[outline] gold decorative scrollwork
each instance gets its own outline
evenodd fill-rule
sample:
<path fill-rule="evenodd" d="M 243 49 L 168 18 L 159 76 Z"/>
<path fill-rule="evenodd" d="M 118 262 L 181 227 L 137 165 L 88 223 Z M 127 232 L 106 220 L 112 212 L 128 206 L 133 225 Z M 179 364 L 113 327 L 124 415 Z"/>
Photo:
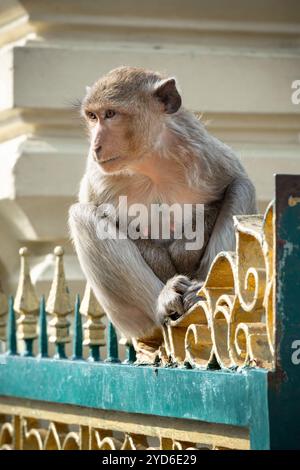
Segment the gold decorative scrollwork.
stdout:
<path fill-rule="evenodd" d="M 112 423 L 112 428 L 98 428 L 88 424 L 89 418 L 82 415 L 78 424 L 78 415 L 71 416 L 70 412 L 60 415 L 62 420 L 66 418 L 66 422 L 52 421 L 49 415 L 49 406 L 46 415 L 39 411 L 35 411 L 30 417 L 25 415 L 8 415 L 0 414 L 0 450 L 10 450 L 14 449 L 25 450 L 143 450 L 204 450 L 225 448 L 224 445 L 234 449 L 238 442 L 238 448 L 249 448 L 247 434 L 243 431 L 238 430 L 235 438 L 230 441 L 224 429 L 221 433 L 211 425 L 211 442 L 207 434 L 204 444 L 200 439 L 204 434 L 200 431 L 198 439 L 190 440 L 195 437 L 195 432 L 182 429 L 182 426 L 174 430 L 174 437 L 170 437 L 168 425 L 159 427 L 153 423 L 149 426 L 142 423 L 136 426 L 136 432 L 132 432 L 132 424 L 130 420 L 121 424 L 122 420 L 116 419 L 116 427 Z M 58 416 L 55 408 L 53 406 L 53 418 Z M 39 418 L 33 418 L 34 414 Z M 101 419 L 97 420 L 101 425 Z"/>
<path fill-rule="evenodd" d="M 199 293 L 199 301 L 184 315 L 176 321 L 169 321 L 163 328 L 164 343 L 163 345 L 170 362 L 181 365 L 189 363 L 192 367 L 200 367 L 204 368 L 216 365 L 222 368 L 232 368 L 248 366 L 271 368 L 274 351 L 274 305 L 273 272 L 274 222 L 273 205 L 270 204 L 264 217 L 256 215 L 234 217 L 236 236 L 236 252 L 220 252 L 213 262 L 205 282 Z"/>
<path fill-rule="evenodd" d="M 13 438 L 14 432 L 13 425 L 8 419 L 6 416 L 0 415 L 0 449 L 3 450 L 9 450 L 13 449 Z"/>
<path fill-rule="evenodd" d="M 48 428 L 43 427 L 39 420 L 24 418 L 23 421 L 22 432 L 23 444 L 23 448 L 27 450 L 76 450 L 80 448 L 80 438 L 78 433 L 69 431 L 68 426 L 66 424 L 50 422 Z"/>

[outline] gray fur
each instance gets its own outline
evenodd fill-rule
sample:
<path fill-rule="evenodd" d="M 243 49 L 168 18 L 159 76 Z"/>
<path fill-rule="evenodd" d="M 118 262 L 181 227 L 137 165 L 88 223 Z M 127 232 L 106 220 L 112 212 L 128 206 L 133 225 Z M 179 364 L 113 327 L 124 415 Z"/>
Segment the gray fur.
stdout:
<path fill-rule="evenodd" d="M 138 130 L 144 135 L 137 163 L 146 161 L 156 154 L 159 162 L 170 161 L 170 178 L 161 187 L 155 186 L 149 178 L 137 170 L 135 159 L 126 167 L 115 173 L 103 173 L 89 153 L 86 173 L 81 184 L 79 203 L 71 207 L 69 225 L 81 266 L 96 296 L 117 328 L 128 337 L 138 337 L 148 333 L 157 325 L 162 323 L 167 315 L 180 314 L 195 301 L 195 293 L 207 274 L 210 264 L 219 251 L 234 249 L 235 244 L 232 215 L 256 213 L 255 189 L 235 153 L 227 146 L 209 134 L 201 122 L 190 112 L 183 108 L 172 114 L 167 114 L 155 108 L 149 100 L 151 110 L 145 118 L 148 128 Z M 154 201 L 172 203 L 183 194 L 189 196 L 191 192 L 197 203 L 205 204 L 207 209 L 205 241 L 204 249 L 194 252 L 187 252 L 184 248 L 184 240 L 170 240 L 166 243 L 148 240 L 104 240 L 97 238 L 96 227 L 97 222 L 96 205 L 109 202 L 117 206 L 119 195 L 128 195 L 129 202 L 141 202 L 149 205 Z M 151 74 L 148 82 L 139 84 L 148 90 L 155 89 L 156 74 Z M 94 84 L 95 98 L 90 94 L 88 98 L 89 103 L 98 102 L 97 88 Z M 131 107 L 134 93 L 130 93 Z M 158 75 L 157 82 L 162 79 Z M 151 115 L 156 113 L 156 119 Z"/>

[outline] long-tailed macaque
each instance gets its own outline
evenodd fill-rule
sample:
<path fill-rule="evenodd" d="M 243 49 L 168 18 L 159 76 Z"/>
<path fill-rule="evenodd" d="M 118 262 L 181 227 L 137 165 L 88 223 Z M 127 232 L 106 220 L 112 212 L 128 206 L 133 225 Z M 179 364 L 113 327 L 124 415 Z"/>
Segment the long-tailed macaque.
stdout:
<path fill-rule="evenodd" d="M 88 89 L 81 108 L 89 130 L 90 146 L 86 170 L 81 183 L 78 203 L 71 207 L 69 222 L 71 233 L 82 269 L 96 296 L 114 325 L 127 337 L 141 337 L 165 321 L 166 317 L 181 315 L 195 300 L 195 294 L 206 276 L 212 260 L 221 250 L 233 250 L 235 245 L 232 215 L 256 213 L 255 190 L 238 158 L 230 148 L 208 133 L 204 126 L 196 116 L 181 105 L 181 98 L 174 78 L 167 78 L 156 72 L 125 66 L 113 70 Z M 120 196 L 126 196 L 128 207 L 138 203 L 149 207 L 154 204 L 204 205 L 204 242 L 202 248 L 195 250 L 186 250 L 186 238 L 153 239 L 144 237 L 137 238 L 106 236 L 116 230 L 121 230 L 115 215 L 108 207 L 120 208 Z"/>

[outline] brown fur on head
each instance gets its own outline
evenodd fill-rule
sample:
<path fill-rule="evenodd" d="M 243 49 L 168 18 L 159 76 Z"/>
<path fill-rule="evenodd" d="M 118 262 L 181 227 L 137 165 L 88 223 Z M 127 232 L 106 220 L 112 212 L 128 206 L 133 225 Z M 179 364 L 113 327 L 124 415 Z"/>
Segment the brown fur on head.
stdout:
<path fill-rule="evenodd" d="M 174 78 L 164 78 L 158 73 L 128 66 L 115 69 L 97 81 L 88 91 L 82 105 L 82 114 L 86 118 L 91 138 L 91 155 L 98 163 L 103 172 L 111 173 L 130 168 L 135 162 L 153 151 L 158 136 L 163 126 L 163 122 L 167 115 L 175 113 L 181 107 L 181 98 L 177 90 Z"/>

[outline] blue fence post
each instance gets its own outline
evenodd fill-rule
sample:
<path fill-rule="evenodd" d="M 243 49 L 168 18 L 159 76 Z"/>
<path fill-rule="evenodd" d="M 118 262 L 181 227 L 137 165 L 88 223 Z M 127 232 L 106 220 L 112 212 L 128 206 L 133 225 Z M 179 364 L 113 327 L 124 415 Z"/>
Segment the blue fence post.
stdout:
<path fill-rule="evenodd" d="M 82 359 L 83 355 L 83 351 L 82 340 L 83 342 L 82 326 L 80 310 L 80 299 L 79 295 L 77 295 L 75 305 L 74 325 L 73 342 L 73 354 L 72 359 L 75 360 Z"/>
<path fill-rule="evenodd" d="M 7 354 L 10 355 L 15 355 L 17 354 L 17 350 L 16 329 L 16 321 L 14 307 L 14 300 L 12 296 L 9 299 L 8 321 L 7 338 Z"/>
<path fill-rule="evenodd" d="M 48 357 L 48 346 L 47 327 L 47 323 L 45 305 L 45 298 L 43 295 L 40 302 L 39 321 L 39 357 Z"/>
<path fill-rule="evenodd" d="M 114 327 L 112 323 L 108 321 L 107 332 L 107 357 L 106 362 L 118 363 L 120 362 L 118 354 L 118 341 L 116 332 Z"/>
<path fill-rule="evenodd" d="M 269 376 L 269 409 L 270 431 L 270 449 L 300 449 L 300 323 L 300 304 L 299 300 L 300 286 L 300 175 L 276 175 L 276 182 L 276 315 L 275 338 L 275 371 Z"/>
<path fill-rule="evenodd" d="M 126 347 L 126 358 L 124 362 L 124 363 L 129 364 L 131 364 L 135 362 L 136 360 L 136 352 L 132 344 L 127 344 Z"/>

